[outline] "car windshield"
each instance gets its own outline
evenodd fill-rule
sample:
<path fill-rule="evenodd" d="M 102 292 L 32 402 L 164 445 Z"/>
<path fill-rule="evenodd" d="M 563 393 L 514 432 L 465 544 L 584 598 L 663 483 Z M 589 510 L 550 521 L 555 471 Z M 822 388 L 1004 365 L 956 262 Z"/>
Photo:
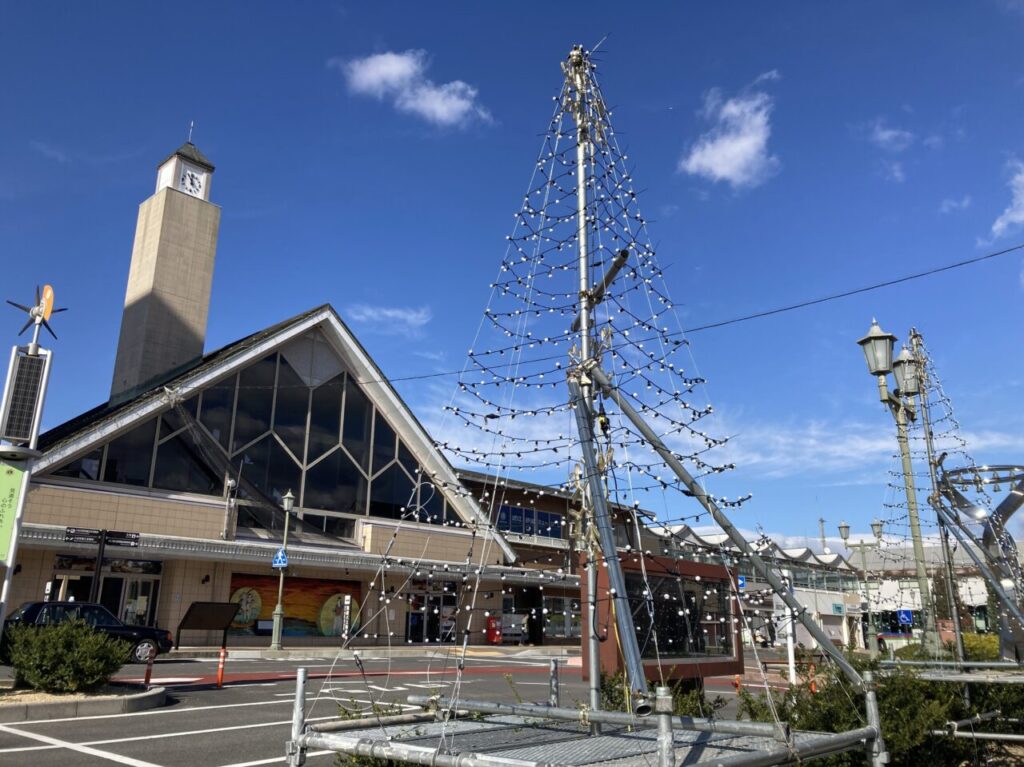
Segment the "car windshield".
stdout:
<path fill-rule="evenodd" d="M 30 602 L 26 602 L 19 607 L 13 610 L 7 617 L 8 620 L 19 620 L 34 603 Z"/>

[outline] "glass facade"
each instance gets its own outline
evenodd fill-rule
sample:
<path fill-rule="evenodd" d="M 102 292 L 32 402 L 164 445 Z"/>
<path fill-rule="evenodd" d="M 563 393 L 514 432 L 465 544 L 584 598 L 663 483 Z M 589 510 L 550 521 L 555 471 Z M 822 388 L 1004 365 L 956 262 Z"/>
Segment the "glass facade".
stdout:
<path fill-rule="evenodd" d="M 556 512 L 550 512 L 508 505 L 502 505 L 499 509 L 496 522 L 496 526 L 499 531 L 554 538 L 562 538 L 563 516 Z"/>
<path fill-rule="evenodd" d="M 181 405 L 191 419 L 172 409 L 151 419 L 96 450 L 53 471 L 56 476 L 218 496 L 224 493 L 224 477 L 213 468 L 186 421 L 205 431 L 234 467 L 266 496 L 278 500 L 290 489 L 296 497 L 296 509 L 311 525 L 330 534 L 351 534 L 352 524 L 337 515 L 367 515 L 435 524 L 459 524 L 439 488 L 432 484 L 384 414 L 375 407 L 320 333 L 314 332 L 205 389 Z M 531 525 L 562 528 L 541 511 L 542 518 L 531 516 Z"/>
<path fill-rule="evenodd" d="M 635 573 L 625 573 L 626 584 L 642 656 L 646 658 L 665 657 L 726 656 L 732 655 L 732 628 L 728 597 L 729 583 L 681 576 L 662 577 L 648 576 L 646 583 L 642 575 Z"/>

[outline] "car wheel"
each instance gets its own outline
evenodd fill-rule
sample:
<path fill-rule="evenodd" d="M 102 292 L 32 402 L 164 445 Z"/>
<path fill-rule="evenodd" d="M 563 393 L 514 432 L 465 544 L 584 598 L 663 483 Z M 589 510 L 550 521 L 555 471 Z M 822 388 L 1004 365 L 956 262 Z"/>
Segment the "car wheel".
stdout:
<path fill-rule="evenodd" d="M 143 639 L 134 646 L 132 653 L 132 661 L 136 663 L 144 663 L 148 662 L 151 652 L 154 656 L 157 652 L 156 643 L 151 639 Z"/>

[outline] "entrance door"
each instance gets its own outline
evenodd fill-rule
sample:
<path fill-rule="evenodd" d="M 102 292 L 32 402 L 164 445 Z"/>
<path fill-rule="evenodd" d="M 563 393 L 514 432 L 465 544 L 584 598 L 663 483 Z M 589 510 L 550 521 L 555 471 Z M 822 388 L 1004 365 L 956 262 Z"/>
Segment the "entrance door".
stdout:
<path fill-rule="evenodd" d="M 159 579 L 135 576 L 127 576 L 127 582 L 120 617 L 127 624 L 135 625 L 154 626 L 159 588 Z"/>

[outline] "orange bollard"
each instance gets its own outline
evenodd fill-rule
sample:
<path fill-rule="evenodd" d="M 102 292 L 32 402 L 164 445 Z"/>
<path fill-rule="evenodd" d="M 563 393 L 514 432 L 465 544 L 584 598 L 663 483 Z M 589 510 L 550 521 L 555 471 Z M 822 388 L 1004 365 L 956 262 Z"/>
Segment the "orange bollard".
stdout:
<path fill-rule="evenodd" d="M 226 648 L 222 647 L 220 650 L 219 662 L 217 672 L 217 688 L 223 688 L 223 683 L 226 654 Z"/>
<path fill-rule="evenodd" d="M 734 676 L 733 685 L 737 693 L 741 690 L 742 684 L 741 680 L 741 676 L 737 674 Z"/>
<path fill-rule="evenodd" d="M 812 694 L 817 694 L 818 690 L 815 675 L 816 671 L 816 667 L 814 663 L 810 663 L 808 671 L 809 671 L 809 688 Z"/>
<path fill-rule="evenodd" d="M 150 689 L 151 680 L 154 662 L 157 652 L 157 648 L 152 646 L 147 661 L 147 666 L 144 678 L 144 685 L 147 690 Z"/>

